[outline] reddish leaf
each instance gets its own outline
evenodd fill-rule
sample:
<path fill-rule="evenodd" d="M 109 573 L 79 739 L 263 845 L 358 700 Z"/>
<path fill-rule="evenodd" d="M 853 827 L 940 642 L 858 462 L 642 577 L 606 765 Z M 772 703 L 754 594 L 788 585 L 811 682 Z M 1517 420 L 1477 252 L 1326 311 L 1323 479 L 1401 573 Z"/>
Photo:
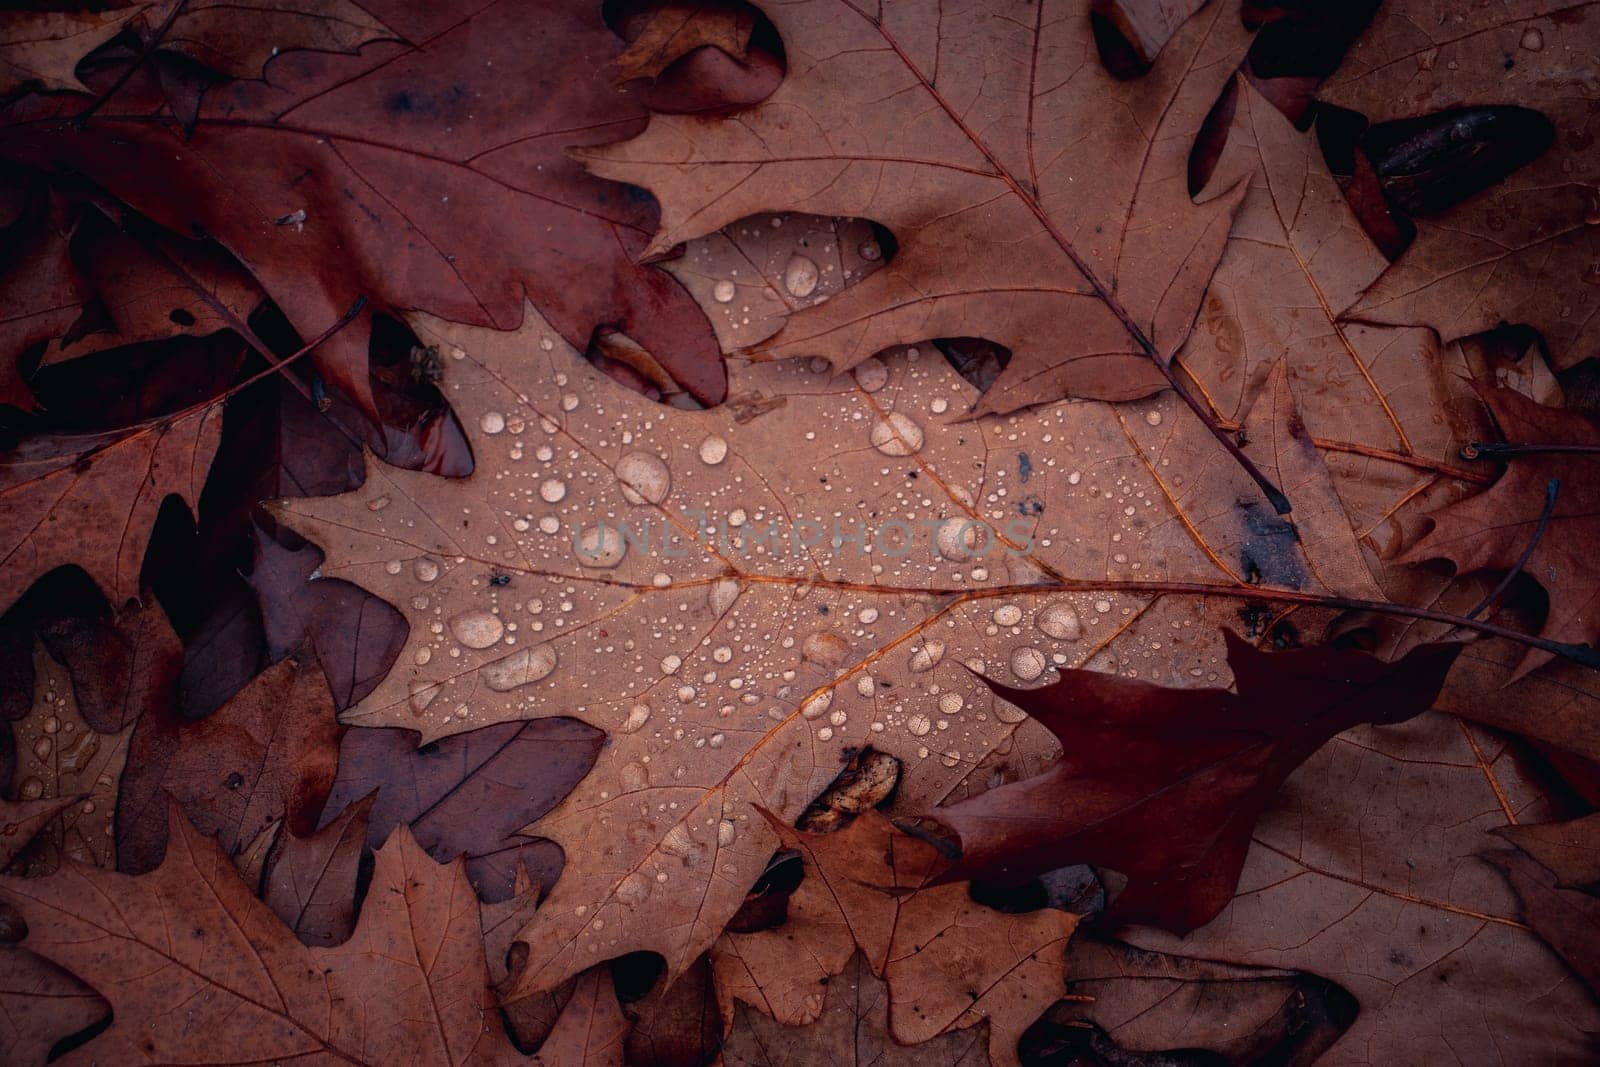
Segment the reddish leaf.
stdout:
<path fill-rule="evenodd" d="M 167 796 L 174 799 L 203 833 L 218 836 L 221 847 L 230 854 L 247 846 L 264 827 L 282 817 L 294 831 L 310 833 L 333 783 L 337 748 L 343 729 L 337 724 L 324 678 L 313 658 L 300 662 L 292 657 L 270 667 L 213 714 L 199 722 L 184 723 L 170 705 L 152 709 L 135 727 L 117 818 L 118 867 L 125 871 L 146 871 L 157 865 L 167 840 Z"/>
<path fill-rule="evenodd" d="M 1045 723 L 1061 742 L 1064 757 L 1041 776 L 998 788 L 926 815 L 957 838 L 961 856 L 940 880 L 983 878 L 1016 881 L 1080 861 L 1115 869 L 1130 883 L 1111 908 L 1112 917 L 1183 932 L 1210 921 L 1233 895 L 1257 817 L 1287 776 L 1329 738 L 1358 723 L 1400 723 L 1430 706 L 1461 646 L 1427 644 L 1391 665 L 1362 653 L 1320 646 L 1275 654 L 1261 653 L 1229 631 L 1228 654 L 1238 693 L 1214 689 L 1173 689 L 1089 670 L 1065 670 L 1057 682 L 1037 690 L 1021 690 L 990 681 L 989 688 Z"/>
<path fill-rule="evenodd" d="M 1407 562 L 1446 557 L 1462 572 L 1511 569 L 1535 541 L 1551 479 L 1559 480 L 1558 495 L 1548 522 L 1523 570 L 1543 587 L 1549 598 L 1549 611 L 1540 632 L 1545 637 L 1576 644 L 1600 644 L 1600 561 L 1591 547 L 1600 535 L 1600 483 L 1594 478 L 1595 458 L 1592 454 L 1542 453 L 1512 458 L 1496 484 L 1480 493 L 1431 513 L 1434 528 L 1401 558 Z M 1541 405 L 1512 390 L 1478 388 L 1507 442 L 1519 445 L 1558 444 L 1600 447 L 1600 429 L 1580 413 Z M 1523 659 L 1512 680 L 1549 661 L 1551 654 L 1531 650 Z"/>
<path fill-rule="evenodd" d="M 180 494 L 191 508 L 197 505 L 205 475 L 217 446 L 221 420 L 221 407 L 210 405 L 171 418 L 153 421 L 123 433 L 34 437 L 0 459 L 0 499 L 4 506 L 0 524 L 0 610 L 11 605 L 32 582 L 57 566 L 76 563 L 89 573 L 115 605 L 123 603 L 138 593 L 138 577 L 156 514 L 167 494 Z"/>
<path fill-rule="evenodd" d="M 247 579 L 259 598 L 269 652 L 275 659 L 309 643 L 325 670 L 336 708 L 349 708 L 366 695 L 384 678 L 406 641 L 407 625 L 391 605 L 352 584 L 335 580 L 311 580 L 322 561 L 322 552 L 309 545 L 294 551 L 256 530 L 256 565 Z"/>
<path fill-rule="evenodd" d="M 572 995 L 540 1049 L 534 1062 L 542 1067 L 619 1067 L 624 1063 L 623 1052 L 629 1025 L 617 1001 L 607 968 L 597 966 L 579 979 Z"/>
<path fill-rule="evenodd" d="M 356 885 L 361 856 L 364 852 L 371 796 L 348 807 L 340 816 L 306 838 L 287 833 L 273 853 L 265 873 L 262 898 L 293 931 L 303 944 L 315 946 L 335 945 L 346 941 L 354 930 Z"/>
<path fill-rule="evenodd" d="M 150 597 L 144 603 L 116 617 L 66 618 L 52 621 L 41 635 L 52 656 L 66 668 L 79 713 L 90 728 L 101 733 L 114 733 L 135 722 L 145 710 L 173 700 L 182 648 L 160 605 Z"/>
<path fill-rule="evenodd" d="M 707 404 L 721 401 L 726 386 L 720 354 L 699 308 L 669 275 L 636 263 L 656 214 L 648 201 L 583 173 L 564 153 L 570 145 L 610 141 L 639 129 L 639 105 L 613 89 L 602 69 L 621 47 L 593 9 L 546 1 L 538 8 L 539 32 L 530 48 L 527 5 L 501 1 L 466 16 L 415 0 L 368 5 L 377 17 L 416 45 L 372 46 L 353 58 L 298 53 L 276 61 L 272 86 L 242 82 L 209 94 L 190 138 L 151 118 L 159 104 L 124 91 L 82 125 L 44 120 L 12 131 L 4 151 L 14 157 L 69 164 L 170 230 L 211 234 L 251 269 L 303 336 L 315 336 L 336 321 L 360 294 L 374 299 L 377 310 L 423 308 L 453 320 L 511 328 L 521 322 L 525 293 L 534 297 L 558 331 L 581 351 L 598 325 L 617 327 L 650 350 L 688 390 Z M 367 319 L 327 340 L 316 355 L 328 379 L 374 412 L 367 376 Z"/>
<path fill-rule="evenodd" d="M 1527 920 L 1537 934 L 1579 975 L 1592 991 L 1600 995 L 1600 900 L 1586 893 L 1558 887 L 1556 876 L 1536 861 L 1521 853 L 1509 849 L 1485 853 L 1484 858 L 1502 872 L 1518 897 Z"/>

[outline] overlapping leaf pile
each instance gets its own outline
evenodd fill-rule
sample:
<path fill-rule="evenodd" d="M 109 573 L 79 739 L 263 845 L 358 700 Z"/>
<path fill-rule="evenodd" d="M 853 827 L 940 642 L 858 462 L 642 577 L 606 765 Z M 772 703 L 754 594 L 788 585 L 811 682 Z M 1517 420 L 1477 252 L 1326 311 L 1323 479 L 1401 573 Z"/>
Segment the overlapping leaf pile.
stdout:
<path fill-rule="evenodd" d="M 48 4 L 0 20 L 1 396 L 7 451 L 0 465 L 0 778 L 5 1060 L 642 1063 L 1578 1062 L 1596 1054 L 1600 694 L 1593 509 L 1599 4 L 1051 2 L 495 3 L 469 10 L 411 0 L 311 0 L 251 7 L 173 0 L 124 6 Z"/>

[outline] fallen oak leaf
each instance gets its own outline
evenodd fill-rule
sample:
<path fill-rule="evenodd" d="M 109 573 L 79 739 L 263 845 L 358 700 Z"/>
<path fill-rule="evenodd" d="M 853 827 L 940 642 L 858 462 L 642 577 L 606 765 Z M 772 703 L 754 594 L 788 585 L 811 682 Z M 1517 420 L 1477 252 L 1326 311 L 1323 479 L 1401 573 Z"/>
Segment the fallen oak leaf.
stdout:
<path fill-rule="evenodd" d="M 116 831 L 119 870 L 141 872 L 155 868 L 169 840 L 169 799 L 181 806 L 187 818 L 231 855 L 247 847 L 273 820 L 284 819 L 292 831 L 310 834 L 333 785 L 339 741 L 344 731 L 337 721 L 322 671 L 313 657 L 289 657 L 267 668 L 219 709 L 200 721 L 184 722 L 173 703 L 150 707 L 134 728 L 130 749 L 131 768 L 125 777 L 117 810 Z"/>
<path fill-rule="evenodd" d="M 1238 192 L 1196 207 L 1186 193 L 1186 141 L 1243 55 L 1249 36 L 1224 4 L 1186 23 L 1147 79 L 1119 83 L 1098 64 L 1085 1 L 1047 19 L 1037 5 L 988 5 L 954 16 L 934 8 L 879 18 L 836 0 L 816 0 L 770 13 L 792 56 L 788 77 L 770 99 L 721 123 L 657 114 L 643 135 L 621 144 L 574 151 L 595 173 L 649 187 L 663 205 L 662 225 L 649 249 L 658 253 L 741 218 L 777 208 L 877 220 L 893 230 L 902 248 L 893 263 L 825 304 L 797 315 L 758 351 L 769 358 L 822 355 L 842 371 L 905 339 L 979 335 L 1008 347 L 1015 358 L 983 399 L 979 412 L 1004 412 L 1067 395 L 1129 401 L 1171 386 L 1208 420 L 1166 366 L 1187 335 L 1238 204 Z M 1280 512 L 1288 506 L 1264 478 L 1258 480 Z M 993 65 L 973 61 L 967 49 L 976 41 Z M 834 114 L 867 117 L 866 125 L 829 121 Z M 1071 150 L 1084 142 L 1105 148 L 1090 154 Z M 957 263 L 946 258 L 952 246 L 968 251 Z M 844 143 L 823 130 L 850 128 Z"/>
<path fill-rule="evenodd" d="M 352 0 L 293 0 L 273 5 L 243 5 L 224 0 L 158 0 L 141 11 L 143 36 L 158 50 L 182 55 L 211 71 L 237 80 L 262 78 L 268 62 L 282 53 L 299 50 L 356 54 L 366 44 L 397 37 L 385 24 Z"/>
<path fill-rule="evenodd" d="M 367 827 L 373 798 L 368 796 L 310 835 L 301 837 L 291 831 L 282 835 L 265 858 L 261 897 L 306 946 L 330 946 L 346 942 L 355 926 L 357 880 L 362 856 L 366 850 Z"/>
<path fill-rule="evenodd" d="M 1079 933 L 1067 958 L 1067 997 L 1056 1003 L 1024 1039 L 1024 1048 L 1042 1052 L 1053 1039 L 1074 1048 L 1083 1026 L 1094 1026 L 1126 1053 L 1183 1057 L 1185 1051 L 1202 1049 L 1231 1063 L 1307 1062 L 1333 1044 L 1354 1019 L 1359 1007 L 1344 989 L 1315 975 L 1264 967 L 1247 967 L 1138 949 L 1109 938 Z"/>
<path fill-rule="evenodd" d="M 75 803 L 37 833 L 10 873 L 32 876 L 51 873 L 68 859 L 110 868 L 115 866 L 113 823 L 132 725 L 105 734 L 92 729 L 79 713 L 68 672 L 38 643 L 34 648 L 35 688 L 32 711 L 15 726 L 18 759 L 11 799 L 27 802 L 43 798 L 67 798 Z"/>
<path fill-rule="evenodd" d="M 0 1051 L 9 1063 L 44 1063 L 53 1046 L 62 1038 L 85 1029 L 108 1013 L 108 1005 L 91 989 L 64 970 L 24 948 L 11 944 L 21 933 L 9 914 L 1 920 L 6 929 L 0 948 Z M 0 871 L 8 868 L 33 842 L 38 832 L 64 811 L 84 799 L 80 794 L 19 801 L 0 800 Z"/>
<path fill-rule="evenodd" d="M 1325 741 L 1359 723 L 1401 723 L 1430 707 L 1461 645 L 1424 645 L 1391 665 L 1361 652 L 1322 647 L 1263 654 L 1229 631 L 1224 634 L 1237 691 L 1174 689 L 1086 670 L 1065 671 L 1049 686 L 1025 691 L 985 679 L 991 690 L 1043 722 L 1062 743 L 1063 758 L 1045 773 L 921 815 L 933 833 L 953 837 L 955 860 L 939 881 L 979 878 L 1013 883 L 1071 863 L 1088 863 L 1120 871 L 1130 882 L 1108 910 L 1108 917 L 1185 933 L 1215 918 L 1234 895 L 1256 820 L 1284 780 Z"/>
<path fill-rule="evenodd" d="M 1448 0 L 1400 0 L 1383 4 L 1370 27 L 1317 94 L 1320 100 L 1362 113 L 1372 123 L 1385 123 L 1452 109 L 1511 104 L 1540 110 L 1556 126 L 1553 148 L 1490 190 L 1418 223 L 1418 238 L 1346 314 L 1365 321 L 1431 325 L 1447 340 L 1508 322 L 1526 322 L 1541 332 L 1558 368 L 1568 367 L 1600 352 L 1596 288 L 1571 282 L 1592 279 L 1600 252 L 1600 235 L 1589 220 L 1595 215 L 1594 187 L 1600 178 L 1600 155 L 1592 129 L 1597 87 L 1574 72 L 1587 64 L 1586 48 L 1600 28 L 1600 10 L 1590 3 L 1566 4 L 1529 0 L 1464 9 Z"/>
<path fill-rule="evenodd" d="M 1531 927 L 1593 991 L 1600 994 L 1600 901 L 1590 894 L 1560 887 L 1554 874 L 1530 856 L 1516 850 L 1502 849 L 1484 853 L 1483 859 L 1501 871 L 1514 892 Z"/>
<path fill-rule="evenodd" d="M 1529 777 L 1512 743 L 1450 716 L 1427 712 L 1399 725 L 1354 728 L 1321 748 L 1287 781 L 1258 821 L 1236 895 L 1217 919 L 1181 938 L 1150 927 L 1126 927 L 1120 936 L 1141 949 L 1312 973 L 1337 983 L 1361 1004 L 1354 1022 L 1320 1060 L 1336 1066 L 1381 1063 L 1580 1061 L 1590 1058 L 1600 1015 L 1594 997 L 1524 924 L 1518 903 L 1499 874 L 1476 857 L 1500 841 L 1488 833 L 1509 821 L 1551 819 L 1558 808 L 1538 781 Z"/>
<path fill-rule="evenodd" d="M 670 0 L 652 10 L 640 33 L 613 62 L 619 84 L 635 79 L 654 78 L 682 57 L 702 47 L 716 48 L 736 59 L 744 58 L 755 22 L 755 14 L 751 8 L 733 0 L 688 2 L 684 0 Z"/>
<path fill-rule="evenodd" d="M 11 11 L 0 19 L 0 98 L 8 98 L 32 85 L 46 91 L 89 91 L 74 73 L 82 58 L 121 33 L 130 21 L 141 15 L 146 5 L 138 4 L 103 12 L 35 11 Z"/>
<path fill-rule="evenodd" d="M 1019 1037 L 1046 1005 L 1036 991 L 1062 988 L 1068 943 L 1078 917 L 1053 909 L 1006 916 L 973 900 L 966 886 L 938 884 L 945 864 L 933 846 L 898 832 L 884 816 L 869 808 L 843 829 L 829 834 L 796 831 L 763 812 L 783 842 L 800 853 L 806 876 L 791 896 L 788 919 L 779 927 L 747 934 L 725 933 L 710 954 L 725 1019 L 731 1020 L 736 999 L 791 1027 L 819 1019 L 826 989 L 858 951 L 868 968 L 886 980 L 890 1034 L 901 1044 L 916 1045 L 987 1022 L 989 1059 L 996 1064 L 1014 1064 Z"/>
<path fill-rule="evenodd" d="M 179 494 L 191 509 L 197 507 L 205 475 L 220 440 L 222 405 L 213 403 L 174 417 L 155 420 L 125 432 L 47 435 L 28 439 L 0 458 L 0 511 L 0 608 L 9 607 L 32 582 L 58 566 L 77 563 L 96 581 L 113 603 L 122 604 L 138 593 L 139 573 L 156 515 L 167 495 Z"/>
<path fill-rule="evenodd" d="M 891 1037 L 891 1002 L 884 982 L 875 976 L 859 955 L 853 955 L 844 969 L 829 981 L 816 1020 L 803 1024 L 785 1024 L 743 1004 L 736 1005 L 730 1030 L 722 1049 L 723 1062 L 733 1067 L 807 1067 L 813 1063 L 871 1064 L 875 1067 L 986 1067 L 984 1026 L 945 1033 L 908 1048 Z"/>
<path fill-rule="evenodd" d="M 547 337 L 531 309 L 519 335 L 413 319 L 418 334 L 451 355 L 441 387 L 460 411 L 478 463 L 471 478 L 446 481 L 369 462 L 363 487 L 344 496 L 275 502 L 273 516 L 326 550 L 322 575 L 354 582 L 394 603 L 411 625 L 396 667 L 343 721 L 420 730 L 422 743 L 498 722 L 573 716 L 611 734 L 591 774 L 526 833 L 554 840 L 568 857 L 563 875 L 523 936 L 532 958 L 512 996 L 526 996 L 622 952 L 656 950 L 678 975 L 717 939 L 779 843 L 754 808 L 791 820 L 836 777 L 845 752 L 870 744 L 912 767 L 900 789 L 909 806 L 935 804 L 1027 717 L 983 693 L 961 662 L 987 662 L 1031 682 L 1052 665 L 1100 664 L 1186 684 L 1218 668 L 1218 625 L 1240 625 L 1236 601 L 1356 605 L 1320 590 L 1308 550 L 1328 543 L 1309 527 L 1330 516 L 1308 508 L 1305 536 L 1271 526 L 1272 562 L 1260 584 L 1239 583 L 1227 560 L 1264 558 L 1268 543 L 1244 506 L 1228 509 L 1207 493 L 1209 535 L 1175 509 L 1166 487 L 1185 473 L 1162 468 L 1158 420 L 1092 403 L 1062 403 L 977 427 L 960 415 L 973 390 L 940 359 L 895 355 L 835 380 L 795 361 L 732 365 L 739 403 L 701 412 L 662 409 L 623 389 Z M 1202 476 L 1234 493 L 1242 478 L 1213 445 Z M 1432 610 L 1360 601 L 1365 609 L 1434 618 Z M 683 894 L 702 901 L 692 927 L 680 925 Z M 1145 414 L 1174 412 L 1166 397 Z"/>
<path fill-rule="evenodd" d="M 42 828 L 58 815 L 83 799 L 83 794 L 66 794 L 22 800 L 0 799 L 0 870 L 7 869 L 33 840 Z"/>
<path fill-rule="evenodd" d="M 541 1067 L 622 1067 L 624 1046 L 629 1026 L 615 995 L 608 970 L 597 966 L 579 978 L 571 995 L 533 1061 Z"/>
<path fill-rule="evenodd" d="M 581 351 L 599 325 L 617 328 L 645 347 L 702 403 L 720 403 L 726 386 L 721 357 L 698 307 L 668 274 L 633 262 L 655 213 L 648 201 L 586 174 L 563 154 L 567 145 L 624 136 L 643 119 L 642 108 L 613 88 L 600 69 L 620 46 L 595 9 L 550 2 L 538 5 L 539 39 L 558 55 L 527 48 L 526 5 L 501 1 L 468 15 L 412 0 L 387 0 L 365 6 L 412 45 L 372 45 L 352 57 L 298 51 L 275 61 L 273 83 L 235 82 L 209 92 L 189 137 L 157 120 L 167 104 L 126 89 L 82 123 L 67 109 L 24 118 L 4 132 L 4 155 L 69 165 L 173 232 L 209 234 L 243 263 L 304 336 L 364 294 L 383 312 L 423 307 L 450 319 L 513 328 L 530 293 L 548 310 L 556 330 Z M 323 376 L 375 417 L 378 412 L 368 379 L 369 317 L 318 351 Z M 557 62 L 573 74 L 554 95 L 539 88 Z"/>
<path fill-rule="evenodd" d="M 1600 883 L 1600 814 L 1591 814 L 1570 821 L 1506 826 L 1494 831 L 1556 876 L 1559 888 L 1578 888 Z"/>
<path fill-rule="evenodd" d="M 435 865 L 402 827 L 377 853 L 371 886 L 353 937 L 336 948 L 306 948 L 244 884 L 220 846 L 188 825 L 180 810 L 173 808 L 171 841 L 160 868 L 138 877 L 70 864 L 45 879 L 0 879 L 0 898 L 20 912 L 29 926 L 25 946 L 105 991 L 114 1013 L 111 1027 L 85 1047 L 84 1057 L 200 1064 L 216 1062 L 218 1034 L 227 1033 L 238 1056 L 262 1060 L 318 1055 L 360 1063 L 410 1057 L 437 1063 L 498 1062 L 512 1053 L 490 1002 L 476 905 L 459 864 Z"/>
<path fill-rule="evenodd" d="M 1439 558 L 1451 560 L 1460 574 L 1483 570 L 1509 571 L 1518 566 L 1543 587 L 1550 601 L 1540 633 L 1556 640 L 1592 644 L 1600 640 L 1600 573 L 1589 547 L 1596 533 L 1592 526 L 1600 509 L 1600 489 L 1596 488 L 1594 453 L 1600 452 L 1600 430 L 1581 413 L 1539 404 L 1516 392 L 1479 386 L 1478 393 L 1508 444 L 1512 458 L 1497 481 L 1487 489 L 1431 513 L 1432 529 L 1400 558 L 1407 563 Z M 1512 676 L 1513 681 L 1549 661 L 1549 656 L 1529 650 Z M 1551 480 L 1559 482 L 1553 509 L 1547 506 Z M 1493 455 L 1495 446 L 1484 445 L 1478 451 Z"/>

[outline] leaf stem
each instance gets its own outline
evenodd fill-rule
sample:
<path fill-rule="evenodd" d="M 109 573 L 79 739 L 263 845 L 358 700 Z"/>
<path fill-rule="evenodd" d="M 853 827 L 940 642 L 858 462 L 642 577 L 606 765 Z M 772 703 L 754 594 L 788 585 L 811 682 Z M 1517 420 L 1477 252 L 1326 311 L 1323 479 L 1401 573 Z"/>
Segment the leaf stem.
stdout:
<path fill-rule="evenodd" d="M 1547 530 L 1557 499 L 1560 483 L 1557 477 L 1548 480 L 1545 503 L 1536 527 L 1526 547 L 1514 565 L 1502 578 L 1492 591 L 1467 613 L 1466 617 L 1475 619 L 1499 599 L 1523 570 Z"/>

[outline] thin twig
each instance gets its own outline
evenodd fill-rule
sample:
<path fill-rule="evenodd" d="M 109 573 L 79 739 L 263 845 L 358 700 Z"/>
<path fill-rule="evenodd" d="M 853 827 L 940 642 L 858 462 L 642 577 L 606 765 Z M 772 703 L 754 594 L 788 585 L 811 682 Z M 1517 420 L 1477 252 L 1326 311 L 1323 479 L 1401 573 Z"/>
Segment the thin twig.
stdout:
<path fill-rule="evenodd" d="M 1499 599 L 1525 567 L 1546 531 L 1556 503 L 1560 484 L 1559 478 L 1551 478 L 1547 484 L 1547 494 L 1541 515 L 1529 542 L 1514 565 L 1487 596 L 1465 615 L 1474 620 Z"/>
<path fill-rule="evenodd" d="M 144 240 L 124 226 L 123 231 L 193 292 L 234 332 L 268 363 L 272 371 L 278 370 L 305 353 L 351 321 L 365 306 L 366 300 L 363 296 L 330 331 L 326 331 L 311 343 L 287 359 L 280 360 L 246 321 L 232 310 L 182 265 L 156 244 Z M 293 376 L 285 374 L 284 378 L 353 445 L 360 448 L 366 443 L 339 420 L 328 417 L 305 384 Z M 264 375 L 257 375 L 252 382 Z"/>
<path fill-rule="evenodd" d="M 1543 454 L 1600 454 L 1600 445 L 1536 443 L 1492 443 L 1472 442 L 1462 447 L 1460 453 L 1463 459 L 1470 460 L 1513 458 L 1523 456 Z"/>

